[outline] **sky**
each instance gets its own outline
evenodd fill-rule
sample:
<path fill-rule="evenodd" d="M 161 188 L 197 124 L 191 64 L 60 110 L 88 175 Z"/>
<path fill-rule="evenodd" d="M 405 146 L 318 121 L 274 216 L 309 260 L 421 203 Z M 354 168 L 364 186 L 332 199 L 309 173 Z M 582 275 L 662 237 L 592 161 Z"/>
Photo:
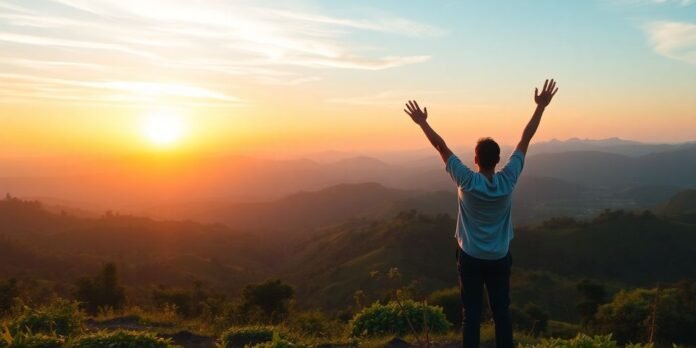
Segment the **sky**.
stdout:
<path fill-rule="evenodd" d="M 311 151 L 383 151 L 424 148 L 428 142 L 402 110 L 405 100 L 414 99 L 428 107 L 430 123 L 452 147 L 470 146 L 480 137 L 491 136 L 506 144 L 515 144 L 534 108 L 532 91 L 547 78 L 556 78 L 560 89 L 545 116 L 535 140 L 618 137 L 649 142 L 696 141 L 696 0 L 456 1 L 260 1 L 68 0 L 0 0 L 0 157 L 53 154 L 111 154 L 143 152 L 288 155 Z M 176 123 L 177 140 L 163 145 L 147 136 L 153 115 L 166 115 L 156 124 Z"/>

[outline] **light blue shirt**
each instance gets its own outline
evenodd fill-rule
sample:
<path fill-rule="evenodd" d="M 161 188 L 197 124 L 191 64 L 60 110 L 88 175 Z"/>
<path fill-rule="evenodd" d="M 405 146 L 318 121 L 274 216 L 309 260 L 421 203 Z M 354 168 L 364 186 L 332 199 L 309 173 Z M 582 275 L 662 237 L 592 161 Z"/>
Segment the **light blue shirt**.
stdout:
<path fill-rule="evenodd" d="M 508 252 L 510 242 L 514 236 L 511 218 L 511 195 L 523 168 L 524 160 L 524 155 L 521 151 L 517 150 L 512 154 L 507 163 L 501 170 L 495 173 L 490 181 L 485 175 L 471 170 L 454 154 L 447 159 L 446 170 L 458 187 L 458 216 L 455 236 L 459 245 L 466 254 L 479 259 L 494 260 L 505 257 Z"/>

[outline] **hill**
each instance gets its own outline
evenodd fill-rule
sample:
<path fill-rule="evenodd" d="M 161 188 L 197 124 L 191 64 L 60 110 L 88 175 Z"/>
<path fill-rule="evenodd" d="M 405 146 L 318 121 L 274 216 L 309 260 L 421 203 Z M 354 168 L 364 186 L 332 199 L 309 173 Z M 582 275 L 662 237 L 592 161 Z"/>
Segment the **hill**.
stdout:
<path fill-rule="evenodd" d="M 156 221 L 146 218 L 108 213 L 98 218 L 87 218 L 49 212 L 39 202 L 23 201 L 7 196 L 0 204 L 0 276 L 28 276 L 56 281 L 72 281 L 81 276 L 95 272 L 103 262 L 116 262 L 123 270 L 124 280 L 131 285 L 154 284 L 189 284 L 194 280 L 200 280 L 220 288 L 235 290 L 242 284 L 267 274 L 272 265 L 266 249 L 271 247 L 269 242 L 261 243 L 257 236 L 236 232 L 219 225 L 206 225 L 192 222 Z"/>
<path fill-rule="evenodd" d="M 671 151 L 696 146 L 696 142 L 690 142 L 673 144 L 646 143 L 613 137 L 605 139 L 587 139 L 571 138 L 564 141 L 556 139 L 546 142 L 533 143 L 529 153 L 533 155 L 547 153 L 555 153 L 585 151 L 595 151 L 627 156 L 633 157 L 656 153 Z"/>
<path fill-rule="evenodd" d="M 655 209 L 656 213 L 677 220 L 689 223 L 696 224 L 696 190 L 685 190 L 679 192 L 666 202 L 666 203 L 658 205 Z"/>
<path fill-rule="evenodd" d="M 622 189 L 638 186 L 653 186 L 657 185 L 674 186 L 685 188 L 696 186 L 696 178 L 693 174 L 696 169 L 696 147 L 688 147 L 680 149 L 635 157 L 592 151 L 584 151 L 542 154 L 529 157 L 525 164 L 525 174 L 535 176 L 544 176 L 558 178 L 579 184 L 596 187 Z"/>
<path fill-rule="evenodd" d="M 456 285 L 455 266 L 454 220 L 446 216 L 427 216 L 412 212 L 403 212 L 392 218 L 376 220 L 360 219 L 325 230 L 311 241 L 296 248 L 285 265 L 288 278 L 298 285 L 299 290 L 310 302 L 324 306 L 334 306 L 343 301 L 349 301 L 354 291 L 376 292 L 385 285 L 373 279 L 375 272 L 383 275 L 392 267 L 399 267 L 406 283 L 416 280 L 425 291 L 441 287 Z M 593 278 L 627 286 L 652 285 L 656 282 L 675 282 L 679 279 L 696 279 L 696 269 L 690 266 L 696 263 L 696 226 L 673 221 L 647 213 L 636 214 L 619 211 L 609 211 L 588 222 L 580 222 L 570 219 L 554 219 L 538 226 L 517 229 L 512 245 L 514 266 L 517 270 L 549 272 L 573 279 Z"/>
<path fill-rule="evenodd" d="M 433 290 L 456 286 L 454 227 L 454 218 L 445 214 L 429 215 L 408 211 L 389 216 L 355 217 L 341 223 L 307 232 L 305 239 L 293 241 L 282 237 L 283 231 L 278 231 L 277 238 L 221 226 L 182 221 L 157 221 L 146 218 L 109 213 L 96 218 L 79 217 L 46 211 L 39 203 L 8 197 L 0 202 L 0 277 L 21 276 L 47 280 L 65 285 L 86 274 L 94 274 L 103 262 L 117 262 L 126 285 L 134 289 L 146 289 L 157 284 L 189 286 L 196 280 L 223 291 L 235 293 L 245 284 L 273 277 L 287 280 L 295 287 L 303 305 L 330 308 L 343 308 L 352 301 L 355 291 L 364 290 L 374 300 L 386 295 L 394 287 L 417 283 L 416 290 L 426 294 Z M 552 219 L 538 225 L 517 229 L 512 245 L 514 262 L 513 291 L 517 303 L 533 302 L 541 305 L 555 317 L 570 320 L 578 299 L 574 284 L 581 278 L 601 279 L 614 287 L 650 286 L 657 282 L 672 282 L 696 278 L 696 271 L 691 265 L 696 264 L 696 224 L 644 212 L 639 214 L 620 211 L 608 211 L 591 220 L 581 221 L 565 218 Z M 398 285 L 386 276 L 393 266 L 400 270 L 402 281 Z M 425 197 L 436 200 L 450 193 L 436 193 Z M 338 187 L 334 192 L 343 192 L 347 187 Z M 304 193 L 294 197 L 306 197 Z"/>
<path fill-rule="evenodd" d="M 401 211 L 414 209 L 429 214 L 448 214 L 454 217 L 457 212 L 455 187 L 449 182 L 447 191 L 428 192 L 390 188 L 377 183 L 339 184 L 319 190 L 298 192 L 273 201 L 251 203 L 217 202 L 163 205 L 143 212 L 144 215 L 162 219 L 188 219 L 209 223 L 223 223 L 236 229 L 266 233 L 282 232 L 286 240 L 309 235 L 317 228 L 339 223 L 354 217 L 379 217 L 392 216 Z M 562 202 L 577 202 L 586 189 L 579 185 L 572 184 L 558 179 L 526 176 L 521 179 L 516 194 L 515 211 L 518 224 L 537 222 L 559 212 L 557 209 L 549 209 L 549 205 L 563 206 Z"/>
<path fill-rule="evenodd" d="M 237 229 L 261 232 L 265 234 L 282 232 L 284 240 L 300 237 L 309 233 L 316 228 L 341 222 L 353 217 L 373 215 L 388 205 L 408 197 L 414 196 L 417 192 L 388 188 L 376 183 L 363 183 L 359 184 L 342 184 L 315 191 L 306 191 L 295 193 L 273 201 L 252 203 L 231 203 L 217 202 L 180 205 L 159 206 L 152 210 L 148 210 L 144 214 L 160 218 L 169 218 L 182 217 L 198 221 L 224 223 Z"/>

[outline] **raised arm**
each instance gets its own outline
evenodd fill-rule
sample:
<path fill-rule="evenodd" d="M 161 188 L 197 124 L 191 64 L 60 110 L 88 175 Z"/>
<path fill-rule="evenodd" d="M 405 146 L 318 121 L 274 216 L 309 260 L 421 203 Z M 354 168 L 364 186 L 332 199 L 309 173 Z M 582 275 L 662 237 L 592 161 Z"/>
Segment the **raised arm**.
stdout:
<path fill-rule="evenodd" d="M 445 142 L 430 126 L 427 122 L 427 115 L 428 117 L 427 106 L 422 112 L 416 101 L 408 101 L 404 110 L 412 119 L 415 123 L 419 125 L 427 137 L 430 142 L 440 154 L 440 155 L 445 163 L 452 154 L 452 152 L 447 146 Z"/>
<path fill-rule="evenodd" d="M 537 130 L 541 120 L 545 108 L 547 107 L 558 90 L 556 87 L 556 83 L 552 78 L 550 81 L 547 79 L 540 95 L 537 88 L 535 88 L 535 100 L 537 107 L 531 119 L 525 128 L 520 141 L 516 149 L 519 150 L 526 154 L 530 142 Z"/>

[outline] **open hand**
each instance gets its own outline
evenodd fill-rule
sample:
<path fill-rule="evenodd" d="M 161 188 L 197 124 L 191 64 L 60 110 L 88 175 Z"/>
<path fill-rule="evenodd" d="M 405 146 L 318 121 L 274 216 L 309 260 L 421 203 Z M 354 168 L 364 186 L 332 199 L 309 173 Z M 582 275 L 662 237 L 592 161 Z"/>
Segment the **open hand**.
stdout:
<path fill-rule="evenodd" d="M 556 87 L 556 83 L 553 78 L 550 81 L 547 79 L 542 90 L 541 94 L 539 94 L 538 88 L 535 88 L 535 101 L 539 106 L 546 107 L 551 101 L 554 96 L 558 90 Z"/>
<path fill-rule="evenodd" d="M 403 110 L 412 118 L 412 120 L 416 123 L 420 125 L 426 121 L 428 114 L 426 106 L 422 112 L 416 101 L 410 101 L 410 99 L 406 105 L 406 109 Z"/>

